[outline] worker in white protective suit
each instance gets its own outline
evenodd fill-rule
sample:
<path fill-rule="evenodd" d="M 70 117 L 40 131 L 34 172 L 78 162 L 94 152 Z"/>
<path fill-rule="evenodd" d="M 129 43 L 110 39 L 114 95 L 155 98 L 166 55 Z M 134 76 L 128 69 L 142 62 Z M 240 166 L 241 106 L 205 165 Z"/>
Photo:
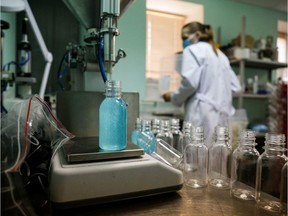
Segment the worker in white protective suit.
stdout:
<path fill-rule="evenodd" d="M 162 96 L 165 101 L 172 101 L 173 105 L 181 106 L 184 102 L 185 114 L 185 121 L 192 122 L 193 125 L 198 126 L 202 126 L 204 129 L 205 142 L 208 148 L 212 145 L 212 138 L 215 126 L 219 125 L 228 126 L 229 118 L 235 111 L 232 104 L 232 92 L 237 92 L 241 90 L 241 86 L 239 80 L 230 66 L 228 58 L 218 49 L 217 49 L 213 40 L 213 35 L 211 27 L 197 22 L 193 22 L 185 25 L 182 29 L 183 48 L 184 47 L 181 73 L 182 79 L 180 87 L 174 93 L 168 92 L 163 94 Z"/>

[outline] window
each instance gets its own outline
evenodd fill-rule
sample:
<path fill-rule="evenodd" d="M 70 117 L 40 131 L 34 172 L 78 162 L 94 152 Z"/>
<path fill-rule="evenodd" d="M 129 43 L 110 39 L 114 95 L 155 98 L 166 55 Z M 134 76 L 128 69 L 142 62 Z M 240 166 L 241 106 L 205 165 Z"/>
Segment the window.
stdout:
<path fill-rule="evenodd" d="M 184 24 L 193 21 L 203 22 L 204 18 L 204 9 L 203 5 L 183 1 L 167 0 L 146 0 L 146 5 L 147 9 L 146 16 L 146 33 L 147 31 L 146 40 L 146 100 L 161 101 L 161 93 L 165 91 L 173 91 L 177 89 L 182 79 L 175 69 L 177 61 L 177 67 L 181 62 L 177 53 L 182 50 L 181 29 Z"/>
<path fill-rule="evenodd" d="M 288 42 L 287 28 L 287 22 L 281 21 L 279 21 L 278 24 L 278 35 L 277 39 L 278 57 L 278 61 L 281 62 L 287 63 L 288 53 L 288 47 L 287 40 Z M 287 68 L 282 68 L 284 69 L 278 69 L 277 72 L 277 77 L 282 78 L 283 81 L 288 82 L 288 72 Z"/>
<path fill-rule="evenodd" d="M 176 53 L 182 50 L 181 29 L 184 24 L 185 20 L 184 16 L 155 11 L 147 10 L 146 15 L 147 22 L 146 57 L 146 85 L 148 91 L 155 90 L 159 90 L 159 86 L 163 91 L 171 91 L 175 90 L 178 86 L 181 78 L 178 74 L 175 69 L 175 63 Z M 150 98 L 151 96 L 155 99 L 155 92 L 151 94 L 148 93 L 147 97 Z"/>

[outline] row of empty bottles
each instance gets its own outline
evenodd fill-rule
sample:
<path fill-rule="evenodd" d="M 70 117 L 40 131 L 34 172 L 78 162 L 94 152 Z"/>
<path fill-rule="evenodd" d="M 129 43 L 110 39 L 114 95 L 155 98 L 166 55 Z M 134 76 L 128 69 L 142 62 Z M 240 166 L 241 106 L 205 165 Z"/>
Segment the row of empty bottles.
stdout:
<path fill-rule="evenodd" d="M 189 122 L 184 122 L 181 131 L 180 124 L 178 119 L 162 120 L 155 119 L 151 121 L 137 119 L 136 128 L 132 134 L 132 142 L 143 148 L 145 152 L 162 161 L 170 165 L 183 171 L 186 185 L 193 188 L 201 188 L 209 186 L 210 188 L 229 190 L 232 196 L 243 200 L 251 201 L 256 200 L 258 209 L 269 212 L 271 215 L 287 214 L 287 158 L 285 154 L 285 135 L 281 134 L 266 134 L 265 141 L 264 152 L 260 155 L 256 149 L 255 132 L 250 130 L 244 130 L 239 133 L 237 148 L 233 150 L 230 143 L 228 127 L 216 126 L 215 129 L 213 143 L 208 149 L 205 144 L 204 135 L 204 131 L 202 127 L 195 127 Z"/>

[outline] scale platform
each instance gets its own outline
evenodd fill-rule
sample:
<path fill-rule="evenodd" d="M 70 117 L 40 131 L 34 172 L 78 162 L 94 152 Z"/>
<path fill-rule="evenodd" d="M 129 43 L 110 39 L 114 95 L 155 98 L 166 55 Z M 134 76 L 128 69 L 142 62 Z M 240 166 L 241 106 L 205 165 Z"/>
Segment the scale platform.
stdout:
<path fill-rule="evenodd" d="M 181 171 L 170 166 L 146 154 L 143 149 L 132 143 L 128 144 L 126 149 L 122 151 L 103 151 L 99 148 L 98 137 L 90 137 L 88 138 L 74 138 L 65 143 L 62 148 L 58 151 L 53 159 L 50 174 L 49 182 L 50 200 L 56 208 L 69 208 L 104 203 L 164 193 L 179 191 L 183 185 L 183 175 Z"/>

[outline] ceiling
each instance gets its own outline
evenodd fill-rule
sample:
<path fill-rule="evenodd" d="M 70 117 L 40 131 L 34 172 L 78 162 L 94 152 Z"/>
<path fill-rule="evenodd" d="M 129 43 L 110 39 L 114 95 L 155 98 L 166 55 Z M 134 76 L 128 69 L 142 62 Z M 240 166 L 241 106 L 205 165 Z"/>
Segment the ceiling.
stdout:
<path fill-rule="evenodd" d="M 287 0 L 235 0 L 239 2 L 251 4 L 267 8 L 277 10 L 284 12 L 287 12 Z"/>

